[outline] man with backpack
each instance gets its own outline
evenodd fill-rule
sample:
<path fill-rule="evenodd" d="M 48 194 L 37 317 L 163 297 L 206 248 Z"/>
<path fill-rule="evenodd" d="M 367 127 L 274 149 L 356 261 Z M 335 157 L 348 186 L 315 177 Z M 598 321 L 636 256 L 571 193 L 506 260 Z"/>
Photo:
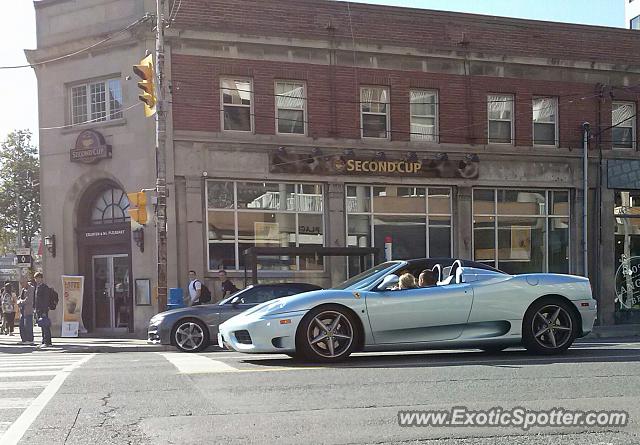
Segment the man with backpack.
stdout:
<path fill-rule="evenodd" d="M 36 282 L 35 295 L 35 309 L 37 316 L 37 322 L 42 330 L 42 344 L 37 348 L 46 348 L 52 346 L 51 326 L 51 322 L 48 315 L 49 310 L 55 310 L 58 302 L 58 296 L 56 292 L 44 283 L 43 273 L 38 272 L 33 275 Z"/>
<path fill-rule="evenodd" d="M 193 270 L 189 270 L 189 281 L 188 288 L 190 300 L 188 305 L 192 306 L 209 303 L 211 302 L 211 294 L 209 289 L 201 281 L 197 279 L 197 273 Z"/>

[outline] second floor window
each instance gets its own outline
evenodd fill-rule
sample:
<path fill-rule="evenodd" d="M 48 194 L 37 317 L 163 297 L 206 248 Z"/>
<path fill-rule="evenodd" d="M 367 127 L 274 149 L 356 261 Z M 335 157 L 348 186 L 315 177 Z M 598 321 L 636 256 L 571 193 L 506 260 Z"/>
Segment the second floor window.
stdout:
<path fill-rule="evenodd" d="M 612 105 L 612 125 L 614 126 L 611 130 L 612 143 L 613 148 L 622 149 L 629 149 L 634 147 L 636 114 L 636 108 L 634 102 L 614 102 Z"/>
<path fill-rule="evenodd" d="M 119 119 L 123 117 L 122 106 L 123 101 L 121 85 L 119 79 L 111 79 L 109 80 L 77 85 L 71 87 L 71 124 L 78 124 Z"/>
<path fill-rule="evenodd" d="M 557 127 L 557 102 L 556 98 L 546 97 L 533 98 L 533 139 L 534 145 L 558 146 Z"/>
<path fill-rule="evenodd" d="M 490 94 L 487 99 L 488 119 L 488 143 L 513 144 L 513 119 L 514 95 L 494 94 Z"/>
<path fill-rule="evenodd" d="M 421 90 L 410 90 L 410 97 L 411 127 L 411 140 L 418 141 L 425 141 L 438 142 L 438 127 L 437 123 L 438 95 L 437 91 Z"/>
<path fill-rule="evenodd" d="M 306 131 L 305 113 L 306 107 L 305 84 L 301 82 L 281 81 L 277 81 L 275 86 L 276 92 L 276 121 L 278 134 L 297 134 L 304 135 Z"/>
<path fill-rule="evenodd" d="M 223 130 L 253 132 L 252 105 L 252 81 L 245 79 L 221 79 L 221 99 L 223 110 Z"/>
<path fill-rule="evenodd" d="M 363 87 L 360 91 L 361 121 L 361 136 L 364 138 L 376 138 L 389 139 L 389 96 L 388 89 L 381 87 Z"/>

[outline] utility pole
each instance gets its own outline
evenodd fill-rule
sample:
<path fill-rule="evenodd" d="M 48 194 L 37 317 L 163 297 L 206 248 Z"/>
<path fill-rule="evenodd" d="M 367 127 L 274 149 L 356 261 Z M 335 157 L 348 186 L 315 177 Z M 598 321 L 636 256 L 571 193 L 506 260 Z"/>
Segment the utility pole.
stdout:
<path fill-rule="evenodd" d="M 164 47 L 164 12 L 165 0 L 156 0 L 156 60 L 157 86 L 156 95 L 157 99 L 156 106 L 157 113 L 156 118 L 156 189 L 157 195 L 156 218 L 157 240 L 157 284 L 158 308 L 160 312 L 166 310 L 167 298 L 167 245 L 166 182 L 166 109 L 164 99 L 164 64 L 165 60 Z"/>
<path fill-rule="evenodd" d="M 584 121 L 583 126 L 583 201 L 583 253 L 584 275 L 587 278 L 589 274 L 588 267 L 588 143 L 590 128 L 590 124 Z"/>

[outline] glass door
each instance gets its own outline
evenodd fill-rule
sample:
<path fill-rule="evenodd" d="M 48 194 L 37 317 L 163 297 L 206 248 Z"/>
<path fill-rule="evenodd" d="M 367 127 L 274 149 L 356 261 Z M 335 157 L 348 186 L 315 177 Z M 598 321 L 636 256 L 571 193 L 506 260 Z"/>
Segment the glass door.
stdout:
<path fill-rule="evenodd" d="M 128 329 L 130 321 L 130 307 L 131 303 L 129 290 L 130 276 L 128 255 L 101 255 L 93 257 L 93 279 L 95 318 L 95 325 L 96 329 L 114 330 L 120 328 Z"/>

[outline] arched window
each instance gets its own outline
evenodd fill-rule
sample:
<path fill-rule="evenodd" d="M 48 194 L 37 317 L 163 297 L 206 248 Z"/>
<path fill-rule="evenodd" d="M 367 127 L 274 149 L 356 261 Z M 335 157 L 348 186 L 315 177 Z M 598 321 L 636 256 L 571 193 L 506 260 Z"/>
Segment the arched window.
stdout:
<path fill-rule="evenodd" d="M 110 187 L 102 191 L 93 202 L 91 209 L 91 225 L 98 225 L 128 222 L 130 218 L 127 211 L 130 205 L 126 194 L 119 188 Z"/>

